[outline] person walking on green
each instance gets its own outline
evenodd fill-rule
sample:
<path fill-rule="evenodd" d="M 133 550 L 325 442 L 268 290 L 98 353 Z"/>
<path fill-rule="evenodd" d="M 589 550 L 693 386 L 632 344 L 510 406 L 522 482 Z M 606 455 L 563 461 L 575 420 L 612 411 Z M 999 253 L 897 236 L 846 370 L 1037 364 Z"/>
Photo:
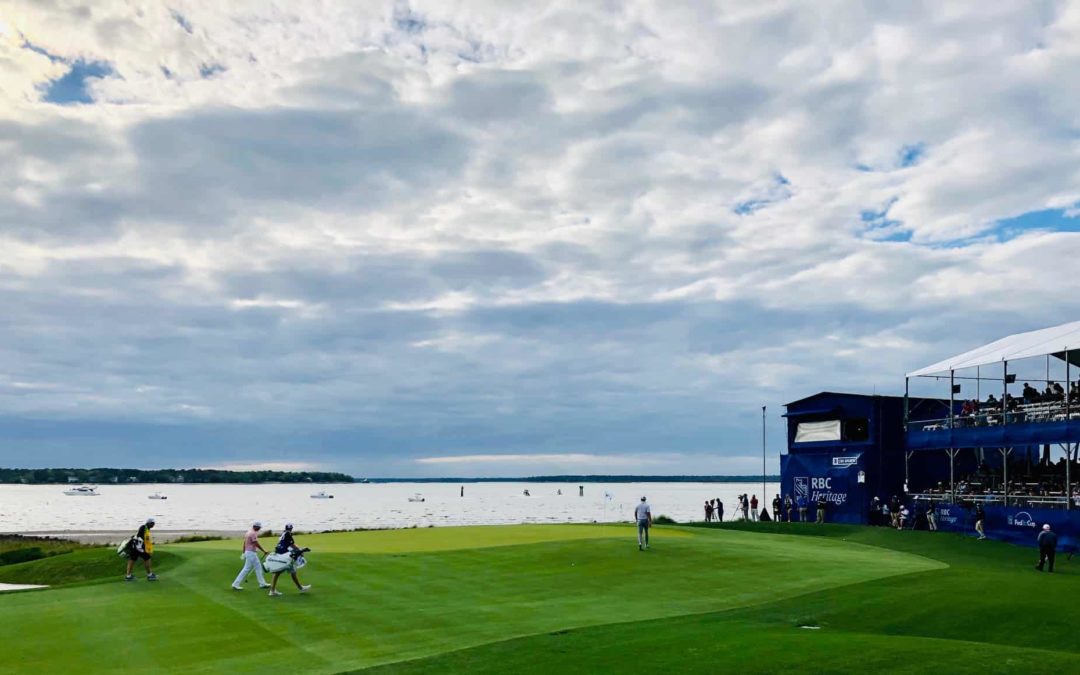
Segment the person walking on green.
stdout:
<path fill-rule="evenodd" d="M 975 506 L 975 529 L 978 534 L 978 539 L 982 540 L 986 539 L 984 528 L 985 512 L 981 504 Z"/>
<path fill-rule="evenodd" d="M 134 581 L 133 568 L 137 560 L 142 560 L 147 576 L 147 581 L 156 581 L 158 577 L 152 570 L 151 561 L 153 550 L 153 544 L 151 531 L 155 524 L 154 518 L 149 518 L 139 528 L 137 532 L 128 542 L 127 554 L 128 559 L 124 581 Z"/>
<path fill-rule="evenodd" d="M 652 521 L 651 508 L 647 501 L 645 496 L 642 496 L 640 503 L 636 506 L 634 515 L 638 526 L 638 536 L 639 550 L 649 549 L 649 531 Z"/>
<path fill-rule="evenodd" d="M 232 589 L 238 591 L 243 590 L 241 585 L 245 580 L 251 571 L 255 572 L 260 588 L 270 588 L 264 577 L 262 564 L 258 557 L 256 550 L 261 551 L 264 555 L 268 552 L 262 547 L 259 541 L 259 534 L 262 528 L 260 521 L 255 521 L 246 535 L 244 539 L 241 559 L 245 563 L 232 585 Z"/>
<path fill-rule="evenodd" d="M 1057 542 L 1057 536 L 1051 529 L 1050 524 L 1044 524 L 1040 533 L 1037 538 L 1037 543 L 1039 547 L 1040 557 L 1039 563 L 1035 566 L 1038 571 L 1043 571 L 1044 564 L 1048 563 L 1048 572 L 1053 572 Z"/>

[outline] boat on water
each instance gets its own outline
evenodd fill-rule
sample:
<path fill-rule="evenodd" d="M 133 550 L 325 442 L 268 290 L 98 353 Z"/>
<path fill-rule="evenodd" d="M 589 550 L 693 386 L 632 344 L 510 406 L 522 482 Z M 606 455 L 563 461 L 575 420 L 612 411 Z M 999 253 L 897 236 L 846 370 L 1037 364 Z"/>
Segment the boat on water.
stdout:
<path fill-rule="evenodd" d="M 309 496 L 314 499 L 333 499 L 334 496 L 323 491 L 320 491 Z"/>
<path fill-rule="evenodd" d="M 96 487 L 82 485 L 84 486 L 75 487 L 64 491 L 64 494 L 70 496 L 99 496 L 99 494 Z"/>
<path fill-rule="evenodd" d="M 161 492 L 156 492 L 148 496 L 148 499 L 155 500 L 166 500 L 167 496 L 160 493 Z"/>
<path fill-rule="evenodd" d="M 408 502 L 424 502 L 426 501 L 423 495 L 419 493 L 415 493 L 414 495 L 408 498 Z"/>

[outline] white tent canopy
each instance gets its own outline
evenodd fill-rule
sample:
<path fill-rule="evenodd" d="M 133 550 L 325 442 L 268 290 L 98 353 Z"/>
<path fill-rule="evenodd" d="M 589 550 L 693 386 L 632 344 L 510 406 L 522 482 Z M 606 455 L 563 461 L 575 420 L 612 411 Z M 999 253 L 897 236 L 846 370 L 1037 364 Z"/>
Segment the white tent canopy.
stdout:
<path fill-rule="evenodd" d="M 1080 358 L 1080 320 L 1058 326 L 1012 335 L 909 373 L 906 377 L 914 377 L 935 374 L 1033 357 L 1053 355 L 1059 358 L 1065 358 L 1065 352 L 1070 351 L 1069 362 L 1077 363 Z"/>

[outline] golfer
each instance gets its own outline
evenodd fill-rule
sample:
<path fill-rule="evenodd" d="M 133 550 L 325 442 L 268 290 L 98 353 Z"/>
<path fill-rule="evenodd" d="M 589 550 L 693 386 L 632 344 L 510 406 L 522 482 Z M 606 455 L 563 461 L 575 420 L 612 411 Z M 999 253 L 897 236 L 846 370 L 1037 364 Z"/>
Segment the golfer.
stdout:
<path fill-rule="evenodd" d="M 284 555 L 296 553 L 293 557 L 293 561 L 288 570 L 294 583 L 302 594 L 310 590 L 311 585 L 303 585 L 298 578 L 297 571 L 300 564 L 298 559 L 303 552 L 297 545 L 293 537 L 293 523 L 286 523 L 282 534 L 275 548 L 275 554 Z M 271 587 L 268 595 L 272 597 L 283 595 L 277 589 L 278 579 L 284 570 L 273 572 Z"/>
<path fill-rule="evenodd" d="M 638 527 L 638 535 L 639 551 L 649 548 L 649 529 L 652 523 L 651 508 L 647 501 L 645 496 L 642 496 L 641 501 L 636 507 L 634 514 Z"/>
<path fill-rule="evenodd" d="M 1039 563 L 1035 566 L 1038 571 L 1043 571 L 1044 564 L 1048 563 L 1048 571 L 1053 573 L 1057 541 L 1057 536 L 1051 529 L 1050 524 L 1043 524 L 1042 531 L 1038 536 L 1037 541 L 1039 547 L 1040 555 Z"/>
<path fill-rule="evenodd" d="M 253 569 L 259 582 L 259 588 L 267 588 L 271 586 L 266 583 L 263 572 L 263 568 L 255 550 L 261 551 L 264 555 L 267 553 L 258 540 L 262 525 L 259 521 L 255 521 L 245 536 L 241 558 L 245 564 L 232 584 L 232 589 L 238 591 L 243 590 L 241 585 Z"/>
<path fill-rule="evenodd" d="M 132 573 L 136 560 L 142 559 L 147 575 L 147 581 L 157 581 L 157 575 L 152 571 L 151 564 L 153 545 L 151 531 L 155 524 L 154 518 L 149 518 L 139 528 L 136 534 L 129 540 L 127 549 L 128 559 L 125 577 L 125 581 L 133 581 L 134 577 Z"/>

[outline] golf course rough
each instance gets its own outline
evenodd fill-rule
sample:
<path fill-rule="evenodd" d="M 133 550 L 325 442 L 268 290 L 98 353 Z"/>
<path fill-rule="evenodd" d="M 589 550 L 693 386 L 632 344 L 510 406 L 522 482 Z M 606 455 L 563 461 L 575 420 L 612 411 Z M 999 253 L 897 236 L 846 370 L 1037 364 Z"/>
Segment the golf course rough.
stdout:
<path fill-rule="evenodd" d="M 111 672 L 137 663 L 139 670 L 158 673 L 256 672 L 287 667 L 295 673 L 337 673 L 381 666 L 374 672 L 638 672 L 652 658 L 664 658 L 667 672 L 717 672 L 718 663 L 739 663 L 742 672 L 772 672 L 771 667 L 816 655 L 820 666 L 803 672 L 849 672 L 857 653 L 870 649 L 880 672 L 891 649 L 910 663 L 932 663 L 915 657 L 957 653 L 956 640 L 967 639 L 970 651 L 991 654 L 995 664 L 1070 661 L 1076 654 L 1028 645 L 978 645 L 968 630 L 964 638 L 909 632 L 911 613 L 862 621 L 860 606 L 920 604 L 917 592 L 945 592 L 933 586 L 935 577 L 950 581 L 954 563 L 967 564 L 966 540 L 949 536 L 934 540 L 917 533 L 900 533 L 908 550 L 898 550 L 886 541 L 860 541 L 847 530 L 795 527 L 796 534 L 682 527 L 654 527 L 652 549 L 638 552 L 632 527 L 619 524 L 445 528 L 297 536 L 300 543 L 313 549 L 301 578 L 315 587 L 304 596 L 282 579 L 283 597 L 270 599 L 250 580 L 242 593 L 227 587 L 241 564 L 239 540 L 161 545 L 160 583 L 119 581 L 122 562 L 109 549 L 96 549 L 0 568 L 0 582 L 53 584 L 53 588 L 0 596 L 0 636 L 6 648 L 0 672 Z M 952 562 L 941 544 L 948 539 L 961 549 Z M 68 566 L 96 570 L 97 579 L 60 566 L 66 557 Z M 1053 577 L 1077 591 L 1075 575 Z M 798 631 L 805 621 L 823 626 L 821 631 Z M 923 556 L 916 540 L 938 544 Z M 558 645 L 573 646 L 573 658 Z"/>

